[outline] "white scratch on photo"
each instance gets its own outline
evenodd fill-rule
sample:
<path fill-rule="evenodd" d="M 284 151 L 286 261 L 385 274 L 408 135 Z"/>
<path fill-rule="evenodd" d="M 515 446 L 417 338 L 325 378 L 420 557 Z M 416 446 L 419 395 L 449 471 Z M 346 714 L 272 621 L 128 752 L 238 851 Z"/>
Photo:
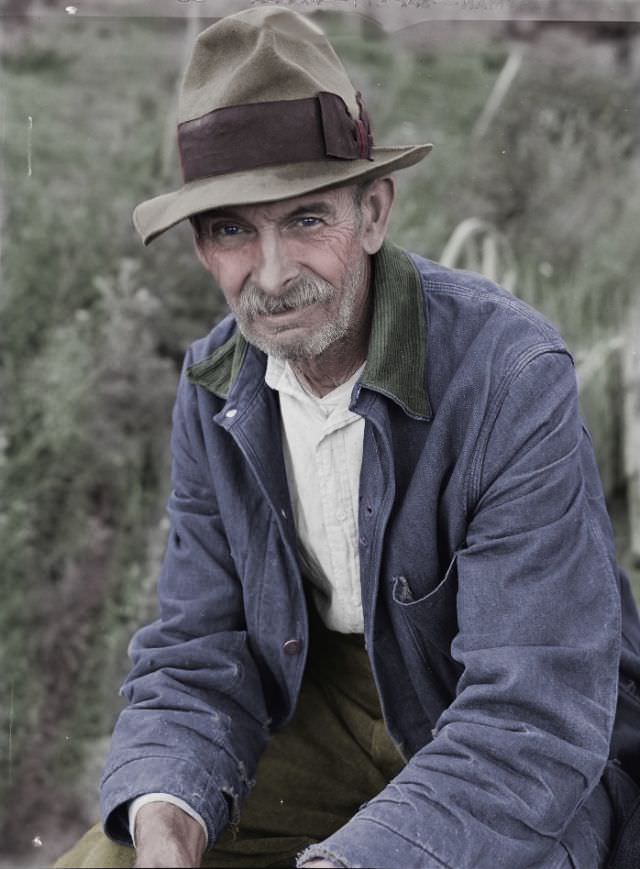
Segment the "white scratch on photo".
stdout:
<path fill-rule="evenodd" d="M 12 681 L 10 690 L 9 713 L 8 751 L 8 781 L 11 786 L 12 780 L 13 754 L 13 730 L 14 708 L 14 686 Z"/>
<path fill-rule="evenodd" d="M 28 177 L 32 177 L 32 140 L 33 120 L 32 116 L 28 116 L 27 148 L 27 171 Z"/>

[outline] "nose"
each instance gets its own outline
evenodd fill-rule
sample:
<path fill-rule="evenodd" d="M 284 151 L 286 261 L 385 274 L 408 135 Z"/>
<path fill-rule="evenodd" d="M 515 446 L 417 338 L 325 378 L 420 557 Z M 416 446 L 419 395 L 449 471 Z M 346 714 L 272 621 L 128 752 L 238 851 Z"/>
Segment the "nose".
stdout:
<path fill-rule="evenodd" d="M 253 271 L 254 282 L 267 294 L 276 296 L 281 294 L 287 283 L 298 275 L 298 269 L 288 250 L 288 246 L 277 231 L 267 231 L 260 234 L 257 240 L 256 255 Z"/>

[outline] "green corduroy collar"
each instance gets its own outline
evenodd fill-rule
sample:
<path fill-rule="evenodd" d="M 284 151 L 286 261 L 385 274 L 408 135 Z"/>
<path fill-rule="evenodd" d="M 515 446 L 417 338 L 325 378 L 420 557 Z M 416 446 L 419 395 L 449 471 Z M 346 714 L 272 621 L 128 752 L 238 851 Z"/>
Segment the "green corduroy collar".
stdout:
<path fill-rule="evenodd" d="M 430 418 L 431 410 L 426 390 L 425 366 L 426 362 L 425 313 L 420 277 L 410 257 L 393 243 L 386 241 L 374 259 L 373 315 L 366 365 L 361 380 L 363 386 L 386 395 L 398 403 L 409 415 L 424 419 Z M 187 369 L 187 379 L 226 399 L 241 369 L 248 345 L 238 330 L 210 356 Z"/>

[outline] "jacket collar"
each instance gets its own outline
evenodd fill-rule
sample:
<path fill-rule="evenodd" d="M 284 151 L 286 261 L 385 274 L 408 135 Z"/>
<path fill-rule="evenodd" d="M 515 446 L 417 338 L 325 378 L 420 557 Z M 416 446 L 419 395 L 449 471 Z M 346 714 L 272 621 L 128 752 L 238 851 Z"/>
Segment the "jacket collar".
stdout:
<path fill-rule="evenodd" d="M 373 314 L 366 365 L 360 382 L 362 386 L 385 395 L 396 402 L 411 416 L 423 419 L 431 418 L 431 410 L 426 390 L 426 333 L 425 310 L 420 277 L 410 257 L 401 249 L 387 240 L 374 258 Z M 238 330 L 208 357 L 187 369 L 187 379 L 226 400 L 244 363 L 249 345 Z"/>

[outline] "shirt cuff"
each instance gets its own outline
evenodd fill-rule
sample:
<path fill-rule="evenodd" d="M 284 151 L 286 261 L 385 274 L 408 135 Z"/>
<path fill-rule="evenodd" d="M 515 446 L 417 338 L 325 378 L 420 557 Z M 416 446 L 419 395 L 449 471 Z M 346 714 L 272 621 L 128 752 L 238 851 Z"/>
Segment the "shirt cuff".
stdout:
<path fill-rule="evenodd" d="M 179 808 L 199 823 L 204 832 L 205 838 L 205 849 L 208 843 L 208 834 L 206 825 L 202 817 L 189 805 L 183 800 L 170 794 L 162 793 L 149 793 L 138 797 L 130 802 L 128 810 L 129 830 L 134 847 L 136 847 L 135 836 L 135 822 L 137 813 L 142 806 L 154 802 L 166 802 L 174 805 Z"/>

